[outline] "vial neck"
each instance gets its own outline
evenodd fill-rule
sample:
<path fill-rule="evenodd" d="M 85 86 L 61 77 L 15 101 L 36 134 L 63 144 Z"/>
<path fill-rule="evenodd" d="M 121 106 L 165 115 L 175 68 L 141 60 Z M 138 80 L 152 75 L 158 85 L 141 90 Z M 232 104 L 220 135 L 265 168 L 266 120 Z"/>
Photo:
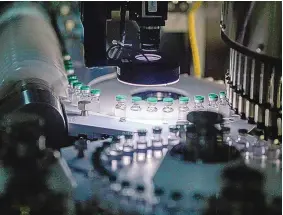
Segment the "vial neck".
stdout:
<path fill-rule="evenodd" d="M 161 134 L 157 133 L 154 133 L 153 135 L 153 139 L 156 140 L 160 140 L 161 138 Z"/>

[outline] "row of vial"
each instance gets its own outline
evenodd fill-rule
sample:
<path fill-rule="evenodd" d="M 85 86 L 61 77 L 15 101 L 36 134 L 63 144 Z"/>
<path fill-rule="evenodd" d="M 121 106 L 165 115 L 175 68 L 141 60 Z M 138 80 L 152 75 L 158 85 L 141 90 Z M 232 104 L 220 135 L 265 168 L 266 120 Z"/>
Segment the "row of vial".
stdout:
<path fill-rule="evenodd" d="M 205 111 L 205 110 L 218 112 L 222 112 L 226 107 L 227 103 L 226 96 L 226 92 L 220 92 L 218 97 L 218 95 L 214 93 L 209 93 L 208 97 L 209 102 L 206 108 L 204 105 L 205 96 L 198 95 L 194 96 L 194 104 L 192 108 L 190 108 L 190 97 L 179 97 L 178 112 L 178 121 L 187 121 L 187 115 L 189 111 Z M 117 95 L 116 98 L 115 115 L 121 119 L 122 122 L 126 117 L 127 102 L 127 97 L 124 95 Z M 170 97 L 165 97 L 167 98 L 163 98 L 163 105 L 162 111 L 163 115 L 163 119 L 168 119 L 172 116 L 171 114 L 174 110 L 173 105 L 174 99 Z M 159 100 L 155 97 L 150 97 L 146 99 L 147 105 L 146 112 L 153 113 L 159 111 L 156 105 Z M 142 108 L 141 102 L 143 101 L 141 97 L 134 96 L 132 99 L 132 105 L 130 108 L 131 111 L 137 112 L 141 112 Z"/>
<path fill-rule="evenodd" d="M 100 112 L 100 97 L 101 91 L 98 89 L 93 89 L 91 90 L 89 86 L 85 86 L 79 81 L 75 75 L 71 75 L 68 77 L 69 83 L 68 92 L 70 101 L 75 105 L 77 105 L 79 101 L 86 101 L 90 102 L 90 111 L 95 112 Z M 192 109 L 198 111 L 207 110 L 211 111 L 222 112 L 227 104 L 226 96 L 226 92 L 220 92 L 219 96 L 213 92 L 208 95 L 208 104 L 205 109 L 204 104 L 205 97 L 200 95 L 194 96 L 194 104 Z M 125 120 L 126 116 L 127 104 L 127 97 L 124 95 L 117 95 L 116 98 L 115 112 L 115 116 L 119 117 L 121 120 Z M 178 120 L 182 121 L 186 121 L 187 114 L 190 110 L 190 97 L 179 97 L 178 116 Z M 162 109 L 164 119 L 165 118 L 170 118 L 170 113 L 174 112 L 173 104 L 175 99 L 168 97 L 162 99 L 164 106 Z M 132 104 L 130 110 L 137 113 L 141 111 L 142 107 L 141 102 L 143 101 L 141 97 L 135 96 L 132 99 Z M 150 97 L 146 100 L 148 105 L 146 111 L 153 113 L 158 111 L 156 105 L 159 100 L 155 97 Z"/>
<path fill-rule="evenodd" d="M 254 133 L 254 137 L 256 138 L 248 138 L 248 130 L 246 129 L 239 129 L 238 131 L 238 135 L 235 139 L 230 136 L 230 129 L 229 127 L 226 127 L 222 128 L 223 132 L 223 136 L 224 140 L 228 145 L 233 146 L 243 153 L 247 159 L 252 158 L 259 158 L 263 159 L 267 158 L 267 159 L 275 161 L 280 160 L 281 153 L 281 149 L 280 147 L 276 141 L 272 144 L 270 144 L 266 141 L 264 139 L 263 132 L 260 130 L 255 130 Z"/>
<path fill-rule="evenodd" d="M 79 80 L 78 80 L 76 75 L 69 75 L 68 80 L 69 81 L 68 92 L 70 102 L 74 105 L 78 105 L 78 104 L 80 101 L 89 102 L 89 104 L 88 106 L 90 111 L 95 112 L 100 112 L 100 96 L 101 92 L 100 89 L 92 89 L 88 86 L 83 85 Z"/>
<path fill-rule="evenodd" d="M 177 191 L 173 191 L 167 194 L 164 189 L 160 188 L 155 188 L 152 193 L 150 199 L 148 196 L 148 192 L 149 192 L 143 184 L 139 184 L 135 185 L 130 183 L 128 180 L 118 181 L 117 176 L 111 176 L 109 177 L 96 174 L 92 176 L 94 177 L 93 184 L 94 204 L 94 208 L 98 206 L 100 208 L 106 213 L 125 214 L 131 213 L 136 214 L 151 214 L 162 215 L 177 214 L 182 215 L 189 214 L 189 211 L 183 207 L 184 205 L 185 196 L 181 192 Z"/>
<path fill-rule="evenodd" d="M 165 148 L 170 148 L 180 143 L 179 128 L 176 126 L 169 126 L 169 131 L 167 139 L 162 138 L 162 128 L 158 126 L 154 126 L 152 130 L 152 138 L 148 139 L 147 134 L 147 130 L 142 129 L 137 131 L 137 139 L 135 139 L 133 133 L 125 133 L 119 137 L 119 142 L 115 144 L 112 144 L 107 152 L 107 155 L 110 160 L 121 160 L 123 156 L 133 156 L 134 152 L 145 153 L 149 150 L 161 150 Z"/>

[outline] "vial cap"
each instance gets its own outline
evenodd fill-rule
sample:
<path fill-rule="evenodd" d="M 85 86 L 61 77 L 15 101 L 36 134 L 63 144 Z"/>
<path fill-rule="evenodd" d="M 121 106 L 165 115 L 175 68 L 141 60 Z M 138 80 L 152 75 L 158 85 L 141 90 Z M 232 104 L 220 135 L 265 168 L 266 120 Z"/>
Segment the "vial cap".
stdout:
<path fill-rule="evenodd" d="M 180 104 L 185 103 L 189 102 L 189 98 L 187 97 L 180 97 L 179 99 L 179 103 L 182 103 Z"/>
<path fill-rule="evenodd" d="M 194 98 L 195 102 L 199 103 L 204 101 L 204 96 L 198 95 L 197 94 Z"/>
<path fill-rule="evenodd" d="M 137 96 L 133 97 L 132 98 L 132 102 L 137 102 L 142 101 L 142 98 Z"/>
<path fill-rule="evenodd" d="M 220 99 L 221 98 L 225 98 L 226 96 L 226 92 L 223 91 L 219 92 Z"/>
<path fill-rule="evenodd" d="M 77 76 L 75 75 L 68 75 L 67 78 L 68 76 L 68 80 L 76 80 L 77 78 Z"/>
<path fill-rule="evenodd" d="M 85 90 L 86 91 L 90 90 L 90 87 L 88 86 L 83 86 L 82 85 L 81 90 Z"/>
<path fill-rule="evenodd" d="M 156 97 L 149 97 L 148 99 L 147 97 L 147 102 L 152 103 L 157 103 L 157 101 L 158 101 Z"/>
<path fill-rule="evenodd" d="M 115 175 L 113 175 L 109 177 L 109 181 L 112 183 L 116 182 L 117 178 Z"/>
<path fill-rule="evenodd" d="M 74 84 L 80 82 L 76 79 L 74 80 L 70 80 L 69 82 L 72 87 Z"/>
<path fill-rule="evenodd" d="M 162 127 L 158 126 L 154 126 L 156 127 L 153 127 L 153 133 L 156 134 L 161 134 L 162 130 Z"/>
<path fill-rule="evenodd" d="M 77 82 L 73 84 L 73 87 L 77 88 L 78 89 L 79 89 L 83 86 L 81 82 Z"/>
<path fill-rule="evenodd" d="M 126 100 L 126 96 L 122 95 L 117 95 L 116 97 L 116 101 L 125 101 Z"/>
<path fill-rule="evenodd" d="M 177 126 L 173 125 L 171 126 L 169 126 L 169 131 L 174 133 L 178 132 L 179 128 Z"/>
<path fill-rule="evenodd" d="M 64 61 L 68 61 L 71 60 L 71 56 L 67 54 L 63 55 L 63 57 Z"/>
<path fill-rule="evenodd" d="M 101 94 L 101 90 L 99 89 L 92 89 L 91 92 L 92 95 L 100 95 Z"/>
<path fill-rule="evenodd" d="M 146 136 L 147 132 L 147 130 L 145 129 L 139 129 L 137 132 L 139 136 Z"/>
<path fill-rule="evenodd" d="M 248 132 L 248 130 L 246 129 L 239 129 L 238 132 L 240 134 L 247 134 Z"/>
<path fill-rule="evenodd" d="M 209 100 L 212 101 L 217 101 L 218 97 L 218 95 L 214 93 L 210 93 L 209 95 L 208 93 Z"/>
<path fill-rule="evenodd" d="M 173 98 L 167 97 L 168 98 L 164 98 L 163 101 L 163 102 L 168 103 L 173 103 L 174 99 L 173 101 Z"/>
<path fill-rule="evenodd" d="M 125 188 L 130 186 L 130 182 L 128 181 L 122 181 L 121 185 L 123 185 L 121 186 Z"/>
<path fill-rule="evenodd" d="M 228 127 L 223 127 L 222 129 L 223 133 L 230 133 L 230 128 Z"/>
<path fill-rule="evenodd" d="M 172 200 L 177 201 L 181 199 L 182 199 L 182 194 L 181 193 L 176 191 L 177 192 L 173 192 L 171 195 Z"/>
<path fill-rule="evenodd" d="M 133 138 L 133 134 L 130 132 L 126 132 L 122 134 L 125 136 L 125 139 L 132 139 Z"/>
<path fill-rule="evenodd" d="M 137 185 L 136 190 L 140 193 L 144 192 L 145 188 L 143 185 Z"/>
<path fill-rule="evenodd" d="M 161 196 L 164 195 L 164 190 L 161 188 L 157 188 L 154 190 L 154 194 L 157 196 Z"/>

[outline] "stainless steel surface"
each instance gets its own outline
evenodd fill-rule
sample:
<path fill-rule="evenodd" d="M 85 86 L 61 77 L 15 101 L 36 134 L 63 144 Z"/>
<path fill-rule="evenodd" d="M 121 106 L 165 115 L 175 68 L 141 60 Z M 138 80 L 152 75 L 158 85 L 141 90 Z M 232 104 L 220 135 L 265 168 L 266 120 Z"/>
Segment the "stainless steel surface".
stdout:
<path fill-rule="evenodd" d="M 245 47 L 254 52 L 258 53 L 272 57 L 281 59 L 282 55 L 281 45 L 282 39 L 282 18 L 282 6 L 281 2 L 274 1 L 256 2 L 236 2 L 228 1 L 223 3 L 222 14 L 222 22 L 225 26 L 224 33 L 234 42 L 241 46 Z"/>
<path fill-rule="evenodd" d="M 21 3 L 17 2 L 3 13 L 0 18 L 0 27 L 1 31 L 0 36 L 1 41 L 6 41 L 1 43 L 0 60 L 0 79 L 1 83 L 0 98 L 7 96 L 13 88 L 13 84 L 21 80 L 29 79 L 33 78 L 43 80 L 49 84 L 54 90 L 58 96 L 66 96 L 67 79 L 62 60 L 62 55 L 57 37 L 51 25 L 51 22 L 46 14 L 37 4 L 29 3 Z"/>

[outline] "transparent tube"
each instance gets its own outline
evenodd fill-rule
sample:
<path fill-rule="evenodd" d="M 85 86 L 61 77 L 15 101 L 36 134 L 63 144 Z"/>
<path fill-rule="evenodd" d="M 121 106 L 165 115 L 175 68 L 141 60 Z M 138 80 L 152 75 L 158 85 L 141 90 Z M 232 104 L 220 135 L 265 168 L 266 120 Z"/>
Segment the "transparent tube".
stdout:
<path fill-rule="evenodd" d="M 189 111 L 188 102 L 189 104 L 189 98 L 187 97 L 180 97 L 179 100 L 178 115 L 178 121 L 187 121 L 187 115 Z"/>
<path fill-rule="evenodd" d="M 147 137 L 146 139 L 147 134 L 147 130 L 142 129 L 137 131 L 138 133 L 137 146 L 136 146 L 138 151 L 146 151 L 148 146 L 147 143 Z"/>
<path fill-rule="evenodd" d="M 91 93 L 91 111 L 93 112 L 100 113 L 100 97 L 101 91 L 98 89 L 92 89 L 90 93 Z"/>
<path fill-rule="evenodd" d="M 119 117 L 120 118 L 119 121 L 122 122 L 126 121 L 126 96 L 122 95 L 117 95 L 116 98 L 117 104 L 115 106 L 115 116 Z"/>

